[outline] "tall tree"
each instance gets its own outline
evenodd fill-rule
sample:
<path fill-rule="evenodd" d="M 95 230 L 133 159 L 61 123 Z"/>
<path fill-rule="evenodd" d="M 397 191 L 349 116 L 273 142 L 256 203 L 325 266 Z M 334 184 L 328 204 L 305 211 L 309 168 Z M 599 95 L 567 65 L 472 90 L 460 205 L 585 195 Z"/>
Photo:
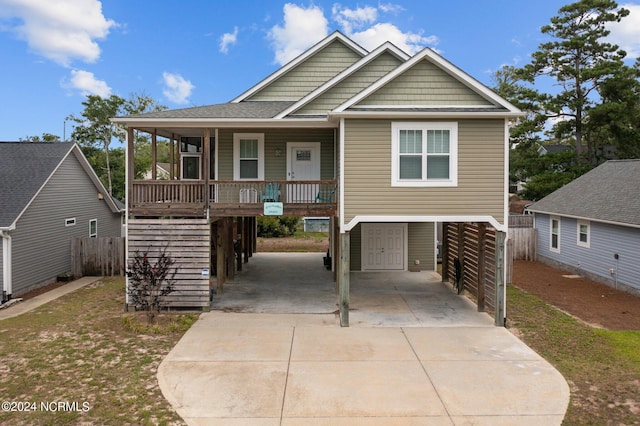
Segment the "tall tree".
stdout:
<path fill-rule="evenodd" d="M 126 138 L 126 129 L 122 126 L 112 123 L 111 119 L 118 116 L 164 110 L 166 107 L 159 104 L 150 97 L 144 94 L 132 94 L 128 100 L 114 94 L 105 99 L 95 95 L 89 95 L 86 100 L 82 102 L 84 109 L 79 116 L 72 115 L 68 118 L 77 123 L 72 133 L 72 139 L 80 144 L 85 152 L 90 152 L 89 159 L 96 172 L 103 180 L 110 194 L 120 197 L 124 192 L 124 167 L 119 167 L 114 171 L 111 159 L 111 145 L 114 141 L 123 144 Z M 89 150 L 84 148 L 99 148 L 104 155 L 97 155 L 95 150 Z M 123 187 L 114 191 L 113 183 Z M 118 173 L 114 180 L 113 172 Z"/>
<path fill-rule="evenodd" d="M 107 99 L 96 95 L 88 95 L 86 100 L 82 102 L 84 109 L 80 117 L 72 115 L 69 118 L 77 123 L 72 135 L 72 140 L 76 141 L 85 146 L 99 146 L 103 151 L 105 155 L 105 172 L 107 179 L 107 189 L 110 195 L 113 194 L 111 169 L 109 152 L 112 139 L 124 140 L 124 129 L 112 123 L 111 118 L 118 116 L 124 111 L 125 99 L 116 95 L 110 95 Z"/>
<path fill-rule="evenodd" d="M 578 159 L 582 159 L 584 129 L 587 111 L 597 99 L 601 84 L 619 71 L 626 53 L 617 46 L 604 40 L 611 33 L 607 28 L 607 24 L 618 22 L 630 13 L 627 9 L 619 8 L 617 2 L 610 0 L 582 0 L 560 8 L 557 16 L 551 18 L 551 23 L 541 28 L 542 33 L 552 37 L 551 41 L 540 44 L 537 51 L 532 55 L 532 62 L 521 70 L 521 77 L 532 83 L 541 76 L 551 77 L 560 87 L 559 93 L 549 96 L 545 103 L 549 118 L 559 119 L 556 129 L 558 136 L 571 136 L 575 141 Z"/>

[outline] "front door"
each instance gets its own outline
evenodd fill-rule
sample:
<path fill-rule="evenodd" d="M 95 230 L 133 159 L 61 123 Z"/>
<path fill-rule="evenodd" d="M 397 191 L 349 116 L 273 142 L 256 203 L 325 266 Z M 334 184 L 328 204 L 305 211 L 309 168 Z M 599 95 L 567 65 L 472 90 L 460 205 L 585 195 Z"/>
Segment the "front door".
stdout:
<path fill-rule="evenodd" d="M 294 181 L 320 181 L 320 142 L 289 142 L 287 145 L 287 180 Z M 291 203 L 300 202 L 314 202 L 319 189 L 319 184 L 303 183 L 298 184 L 287 184 L 287 202 Z"/>
<path fill-rule="evenodd" d="M 403 223 L 363 223 L 361 226 L 362 238 L 362 270 L 406 270 L 406 243 L 407 225 Z"/>

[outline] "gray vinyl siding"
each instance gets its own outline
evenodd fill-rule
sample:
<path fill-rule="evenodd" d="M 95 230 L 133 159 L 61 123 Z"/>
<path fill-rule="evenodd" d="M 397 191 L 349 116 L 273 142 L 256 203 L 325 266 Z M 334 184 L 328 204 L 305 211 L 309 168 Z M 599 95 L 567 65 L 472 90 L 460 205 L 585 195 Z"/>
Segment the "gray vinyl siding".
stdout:
<path fill-rule="evenodd" d="M 444 71 L 428 61 L 423 60 L 375 92 L 358 103 L 358 105 L 491 105 L 491 103 Z"/>
<path fill-rule="evenodd" d="M 385 53 L 372 61 L 364 67 L 348 77 L 328 90 L 320 96 L 293 114 L 296 115 L 312 115 L 325 114 L 329 111 L 340 105 L 398 66 L 402 62 L 390 53 Z"/>
<path fill-rule="evenodd" d="M 53 281 L 57 275 L 71 271 L 70 256 L 71 239 L 75 237 L 89 237 L 89 220 L 97 219 L 98 236 L 121 236 L 121 223 L 119 214 L 114 214 L 104 200 L 98 200 L 98 191 L 73 153 L 68 156 L 17 222 L 15 230 L 10 233 L 12 237 L 12 259 L 13 295 L 17 296 L 38 286 Z M 66 218 L 76 218 L 75 226 L 65 226 Z"/>
<path fill-rule="evenodd" d="M 246 100 L 279 101 L 297 101 L 360 59 L 360 55 L 338 40 L 337 40 L 318 51 L 312 56 L 271 83 Z"/>
<path fill-rule="evenodd" d="M 435 246 L 434 223 L 429 223 L 417 222 L 408 224 L 408 262 L 407 269 L 427 270 L 432 271 L 436 269 L 434 261 L 435 257 Z M 419 260 L 420 264 L 416 265 L 414 260 Z"/>
<path fill-rule="evenodd" d="M 458 120 L 458 187 L 391 187 L 391 180 L 391 120 L 345 120 L 345 134 L 344 197 L 345 201 L 344 214 L 346 224 L 357 215 L 475 215 L 492 216 L 501 224 L 504 219 L 505 198 L 504 189 L 504 143 L 504 121 L 500 119 L 481 120 Z"/>
<path fill-rule="evenodd" d="M 334 129 L 220 129 L 218 133 L 219 142 L 218 151 L 219 180 L 233 180 L 233 169 L 234 165 L 233 152 L 233 133 L 264 133 L 265 137 L 264 143 L 265 157 L 265 180 L 286 180 L 287 142 L 321 142 L 321 179 L 328 180 L 335 178 L 334 153 Z M 280 156 L 276 156 L 276 150 L 280 151 Z"/>
<path fill-rule="evenodd" d="M 577 219 L 564 217 L 558 217 L 560 222 L 560 253 L 550 251 L 550 216 L 546 214 L 535 213 L 535 226 L 537 230 L 537 254 L 539 259 L 548 263 L 565 266 L 569 270 L 609 284 L 614 285 L 614 278 L 608 270 L 612 269 L 617 270 L 618 283 L 633 289 L 636 293 L 640 293 L 640 229 L 590 221 L 590 243 L 588 248 L 577 245 Z M 614 256 L 617 252 L 619 256 L 617 264 Z"/>
<path fill-rule="evenodd" d="M 408 269 L 435 270 L 434 257 L 434 250 L 435 240 L 433 223 L 409 223 L 408 226 L 407 246 L 408 250 L 408 265 L 404 265 Z M 350 232 L 350 271 L 362 271 L 361 259 L 362 253 L 362 246 L 361 225 L 357 224 Z M 420 260 L 420 265 L 415 265 L 415 259 Z"/>

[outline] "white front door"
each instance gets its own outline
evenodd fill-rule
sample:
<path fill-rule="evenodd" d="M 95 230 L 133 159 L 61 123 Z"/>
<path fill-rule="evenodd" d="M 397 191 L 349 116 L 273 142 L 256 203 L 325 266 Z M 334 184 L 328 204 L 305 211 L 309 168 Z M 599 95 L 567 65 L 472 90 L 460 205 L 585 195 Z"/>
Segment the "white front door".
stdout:
<path fill-rule="evenodd" d="M 320 159 L 321 146 L 319 142 L 289 142 L 287 145 L 287 180 L 294 181 L 319 181 L 321 176 L 320 169 L 321 164 Z M 287 202 L 314 202 L 319 189 L 319 184 L 299 184 L 287 184 Z"/>
<path fill-rule="evenodd" d="M 406 258 L 407 250 L 406 246 L 407 224 L 403 223 L 362 223 L 361 227 L 362 239 L 362 270 L 405 270 L 407 261 Z"/>

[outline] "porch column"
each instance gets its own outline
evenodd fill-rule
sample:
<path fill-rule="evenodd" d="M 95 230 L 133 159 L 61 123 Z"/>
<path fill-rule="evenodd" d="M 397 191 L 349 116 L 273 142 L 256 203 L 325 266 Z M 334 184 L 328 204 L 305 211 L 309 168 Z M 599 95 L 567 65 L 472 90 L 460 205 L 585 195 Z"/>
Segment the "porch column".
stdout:
<path fill-rule="evenodd" d="M 349 263 L 350 257 L 350 232 L 340 233 L 340 256 L 338 266 L 339 271 L 338 276 L 339 300 L 340 325 L 343 327 L 349 327 L 349 299 L 350 285 L 349 281 L 350 267 Z"/>
<path fill-rule="evenodd" d="M 210 168 L 210 129 L 205 127 L 203 134 L 203 151 L 202 172 L 204 181 L 203 200 L 205 204 L 204 207 L 207 218 L 209 217 L 209 190 Z"/>
<path fill-rule="evenodd" d="M 504 267 L 505 263 L 505 246 L 506 234 L 503 232 L 496 231 L 496 239 L 495 243 L 496 247 L 495 252 L 495 276 L 496 282 L 495 289 L 496 293 L 495 298 L 495 326 L 504 326 L 506 317 L 505 301 L 506 297 L 506 291 L 504 279 L 505 279 L 505 271 Z"/>
<path fill-rule="evenodd" d="M 175 150 L 174 146 L 175 140 L 175 136 L 176 135 L 172 134 L 169 142 L 170 158 L 170 180 L 174 180 L 175 178 Z"/>
<path fill-rule="evenodd" d="M 486 224 L 480 223 L 478 226 L 478 233 L 477 250 L 478 256 L 477 263 L 478 261 L 477 270 L 477 308 L 478 312 L 484 312 L 485 308 L 485 249 L 486 243 L 485 245 Z"/>
<path fill-rule="evenodd" d="M 127 149 L 126 153 L 127 163 L 127 174 L 126 179 L 127 183 L 126 200 L 128 201 L 128 205 L 129 209 L 131 206 L 133 191 L 133 182 L 135 174 L 134 171 L 134 129 L 128 126 L 127 133 Z"/>
<path fill-rule="evenodd" d="M 237 219 L 237 227 L 236 236 L 237 240 L 236 247 L 236 253 L 235 253 L 237 264 L 237 271 L 242 271 L 242 263 L 243 263 L 242 259 L 244 240 L 244 218 L 240 215 Z"/>
<path fill-rule="evenodd" d="M 151 172 L 152 180 L 156 180 L 157 178 L 157 131 L 155 128 L 152 134 L 151 155 L 152 159 Z"/>

